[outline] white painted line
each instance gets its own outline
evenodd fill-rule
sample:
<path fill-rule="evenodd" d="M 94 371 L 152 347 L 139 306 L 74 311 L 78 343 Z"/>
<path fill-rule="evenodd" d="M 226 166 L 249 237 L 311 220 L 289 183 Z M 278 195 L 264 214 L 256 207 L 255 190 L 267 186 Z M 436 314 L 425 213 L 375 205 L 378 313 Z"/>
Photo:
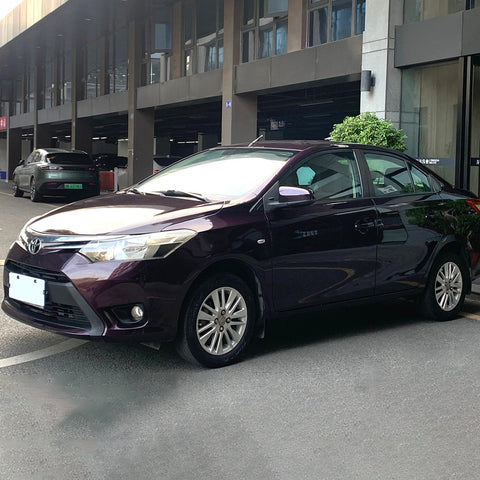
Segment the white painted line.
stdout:
<path fill-rule="evenodd" d="M 40 359 L 70 350 L 88 342 L 85 340 L 70 339 L 59 344 L 54 345 L 50 347 L 32 352 L 4 359 L 0 359 L 0 368 L 3 368 L 28 362 Z"/>
<path fill-rule="evenodd" d="M 4 260 L 0 260 L 0 266 L 3 266 L 5 261 Z"/>

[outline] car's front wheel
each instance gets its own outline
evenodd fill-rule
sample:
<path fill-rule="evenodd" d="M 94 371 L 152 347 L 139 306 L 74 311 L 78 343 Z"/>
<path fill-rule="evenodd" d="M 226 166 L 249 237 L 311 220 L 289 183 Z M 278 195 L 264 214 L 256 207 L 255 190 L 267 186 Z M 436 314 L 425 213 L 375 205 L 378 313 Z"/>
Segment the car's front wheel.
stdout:
<path fill-rule="evenodd" d="M 426 315 L 435 320 L 440 321 L 450 320 L 456 317 L 462 308 L 465 298 L 468 278 L 468 274 L 466 265 L 458 255 L 453 253 L 447 253 L 439 256 L 436 260 L 432 268 L 425 290 L 422 301 L 422 306 Z"/>
<path fill-rule="evenodd" d="M 256 317 L 256 310 L 254 298 L 251 290 L 245 282 L 238 277 L 230 274 L 216 274 L 197 285 L 191 296 L 184 315 L 183 322 L 177 349 L 181 356 L 188 361 L 212 368 L 225 366 L 235 362 L 245 350 L 252 336 Z"/>

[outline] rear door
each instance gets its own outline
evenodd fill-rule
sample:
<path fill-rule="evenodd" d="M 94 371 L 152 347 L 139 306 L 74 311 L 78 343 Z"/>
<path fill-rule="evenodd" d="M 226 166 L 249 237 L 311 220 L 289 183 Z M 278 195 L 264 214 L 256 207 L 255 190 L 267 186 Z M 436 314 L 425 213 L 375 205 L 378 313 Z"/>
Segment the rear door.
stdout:
<path fill-rule="evenodd" d="M 364 157 L 370 176 L 370 186 L 378 213 L 379 239 L 377 255 L 376 294 L 399 292 L 421 287 L 429 258 L 441 236 L 433 226 L 440 211 L 441 199 L 426 173 L 402 156 L 373 150 L 362 149 Z"/>
<path fill-rule="evenodd" d="M 274 307 L 278 311 L 286 311 L 372 295 L 374 291 L 377 232 L 375 206 L 371 198 L 364 197 L 357 160 L 352 149 L 337 149 L 330 152 L 321 152 L 314 154 L 279 180 L 281 185 L 307 187 L 314 191 L 315 201 L 309 205 L 274 208 L 267 208 L 266 212 L 271 234 L 271 245 Z"/>

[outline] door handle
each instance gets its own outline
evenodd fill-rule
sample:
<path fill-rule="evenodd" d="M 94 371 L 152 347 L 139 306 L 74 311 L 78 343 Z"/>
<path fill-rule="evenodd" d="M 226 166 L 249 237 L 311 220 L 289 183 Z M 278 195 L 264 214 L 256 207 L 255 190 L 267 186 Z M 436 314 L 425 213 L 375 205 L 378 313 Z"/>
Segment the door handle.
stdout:
<path fill-rule="evenodd" d="M 365 234 L 370 230 L 377 227 L 376 221 L 372 220 L 361 220 L 357 222 L 356 222 L 354 226 L 355 230 L 362 234 Z"/>

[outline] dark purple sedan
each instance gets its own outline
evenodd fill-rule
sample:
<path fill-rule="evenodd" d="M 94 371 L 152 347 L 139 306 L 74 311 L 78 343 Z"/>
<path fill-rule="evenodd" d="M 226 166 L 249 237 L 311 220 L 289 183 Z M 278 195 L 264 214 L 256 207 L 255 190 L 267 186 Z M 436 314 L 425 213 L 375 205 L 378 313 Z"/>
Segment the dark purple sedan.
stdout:
<path fill-rule="evenodd" d="M 467 192 L 458 191 L 407 155 L 377 147 L 313 142 L 257 143 L 250 146 L 221 147 L 198 153 L 123 191 L 70 204 L 28 222 L 8 254 L 4 269 L 4 312 L 18 320 L 49 331 L 74 336 L 148 342 L 175 342 L 183 357 L 211 368 L 236 362 L 254 336 L 262 336 L 267 320 L 326 307 L 410 296 L 418 298 L 426 315 L 438 320 L 448 320 L 458 315 L 478 268 L 480 237 L 480 202 Z"/>

